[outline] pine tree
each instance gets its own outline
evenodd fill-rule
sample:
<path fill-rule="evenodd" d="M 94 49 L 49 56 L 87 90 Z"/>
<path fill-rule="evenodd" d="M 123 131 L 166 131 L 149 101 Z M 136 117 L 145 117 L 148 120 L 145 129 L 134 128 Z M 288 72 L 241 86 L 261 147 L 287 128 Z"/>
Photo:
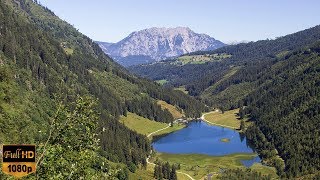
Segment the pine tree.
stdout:
<path fill-rule="evenodd" d="M 160 179 L 159 165 L 156 165 L 154 169 L 154 178 L 156 179 Z"/>
<path fill-rule="evenodd" d="M 244 120 L 241 120 L 240 125 L 240 130 L 243 130 L 241 131 L 245 130 L 245 124 Z"/>
<path fill-rule="evenodd" d="M 170 176 L 170 178 L 168 179 L 173 180 L 177 180 L 177 178 L 176 169 L 174 165 L 173 165 L 171 169 Z"/>
<path fill-rule="evenodd" d="M 243 107 L 242 106 L 239 110 L 239 118 L 242 119 L 244 118 L 245 114 Z"/>
<path fill-rule="evenodd" d="M 168 179 L 170 176 L 170 166 L 169 162 L 166 162 L 163 167 L 163 172 L 164 178 Z"/>
<path fill-rule="evenodd" d="M 162 166 L 160 165 L 158 166 L 159 170 L 158 168 L 159 176 L 159 178 L 157 179 L 161 180 L 165 177 L 163 175 L 162 171 L 163 173 Z"/>

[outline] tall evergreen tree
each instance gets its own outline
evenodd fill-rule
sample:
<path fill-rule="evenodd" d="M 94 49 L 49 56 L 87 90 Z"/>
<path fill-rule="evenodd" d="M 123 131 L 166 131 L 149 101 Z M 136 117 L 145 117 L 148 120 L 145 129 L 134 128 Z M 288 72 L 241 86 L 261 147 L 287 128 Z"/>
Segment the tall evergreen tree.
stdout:
<path fill-rule="evenodd" d="M 177 178 L 176 169 L 174 165 L 173 165 L 170 172 L 170 178 L 168 179 L 173 180 L 177 180 Z"/>

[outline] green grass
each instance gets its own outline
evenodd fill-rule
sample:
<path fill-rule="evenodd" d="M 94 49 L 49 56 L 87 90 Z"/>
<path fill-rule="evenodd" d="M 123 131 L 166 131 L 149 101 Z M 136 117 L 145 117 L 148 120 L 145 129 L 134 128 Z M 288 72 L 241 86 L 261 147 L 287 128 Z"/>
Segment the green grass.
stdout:
<path fill-rule="evenodd" d="M 185 88 L 184 86 L 181 86 L 177 88 L 174 88 L 174 90 L 182 91 L 183 93 L 188 94 L 188 92 Z"/>
<path fill-rule="evenodd" d="M 154 134 L 151 136 L 159 135 L 168 134 L 173 132 L 184 128 L 185 126 L 186 125 L 174 124 L 173 127 L 168 127 L 170 128 L 165 129 Z"/>
<path fill-rule="evenodd" d="M 158 100 L 157 103 L 159 105 L 164 109 L 166 109 L 171 113 L 175 120 L 176 119 L 183 117 L 185 115 L 181 112 L 180 112 L 178 108 L 172 105 L 165 102 L 166 101 Z"/>
<path fill-rule="evenodd" d="M 129 175 L 129 179 L 136 180 L 140 179 L 145 180 L 149 180 L 153 179 L 154 170 L 154 166 L 151 166 L 153 165 L 148 164 L 146 169 L 141 168 L 137 168 L 137 169 L 135 173 L 131 173 L 130 171 Z"/>
<path fill-rule="evenodd" d="M 233 128 L 234 129 L 239 129 L 240 127 L 240 123 L 241 121 L 237 119 L 239 118 L 237 114 L 239 111 L 239 109 L 233 109 L 235 110 L 226 111 L 222 114 L 219 110 L 219 112 L 214 111 L 209 114 L 208 114 L 204 116 L 205 120 L 209 121 L 210 122 L 224 126 L 228 126 Z"/>
<path fill-rule="evenodd" d="M 156 157 L 163 161 L 167 161 L 171 163 L 181 164 L 181 171 L 186 173 L 192 176 L 196 179 L 201 179 L 206 175 L 210 173 L 219 174 L 221 169 L 225 169 L 246 168 L 242 165 L 240 160 L 248 160 L 254 158 L 257 154 L 235 154 L 224 156 L 212 156 L 193 154 L 173 154 L 157 153 Z M 260 165 L 259 163 L 253 166 L 254 170 L 255 170 L 264 174 L 270 174 L 276 177 L 275 170 L 276 169 Z"/>
<path fill-rule="evenodd" d="M 220 139 L 221 142 L 225 142 L 226 143 L 230 142 L 230 139 L 228 138 L 224 138 Z"/>
<path fill-rule="evenodd" d="M 137 115 L 133 113 L 128 112 L 127 117 L 124 116 L 120 117 L 120 122 L 122 123 L 130 129 L 134 130 L 139 133 L 145 135 L 147 135 L 160 129 L 164 128 L 168 126 L 168 124 L 164 123 L 157 122 Z M 154 134 L 150 137 L 148 138 L 152 139 L 152 136 L 156 135 L 160 135 L 170 133 L 177 130 L 184 128 L 184 126 L 175 124 L 173 127 L 170 127 L 159 132 Z"/>
<path fill-rule="evenodd" d="M 190 178 L 183 174 L 177 173 L 177 179 L 180 180 L 190 180 Z"/>
<path fill-rule="evenodd" d="M 161 85 L 163 85 L 167 83 L 168 82 L 170 82 L 165 79 L 160 80 L 154 81 Z"/>
<path fill-rule="evenodd" d="M 146 180 L 151 180 L 155 178 L 153 177 L 154 171 L 154 166 L 150 164 L 147 164 L 147 168 L 145 169 L 141 168 L 137 168 L 137 169 L 135 173 L 131 173 L 130 171 L 129 175 L 129 179 L 132 180 L 139 180 L 137 179 Z M 190 180 L 190 178 L 183 174 L 177 173 L 178 180 Z"/>
<path fill-rule="evenodd" d="M 148 164 L 146 169 L 137 169 L 135 173 L 131 173 L 130 171 L 129 176 L 129 180 L 140 180 L 138 179 L 145 180 L 151 180 L 155 178 L 153 177 L 154 171 L 154 166 L 149 164 Z M 190 178 L 183 174 L 177 173 L 177 176 L 178 180 L 190 180 Z"/>
<path fill-rule="evenodd" d="M 135 172 L 136 173 L 133 173 L 129 171 L 129 179 L 132 180 L 130 179 L 136 180 L 140 179 L 144 180 L 149 179 L 153 179 L 154 167 L 152 165 L 148 164 L 147 163 L 147 167 L 145 170 L 143 167 L 139 166 L 137 168 Z M 117 168 L 117 169 L 121 168 L 122 169 L 126 167 L 126 165 L 122 163 L 116 163 L 111 161 L 107 161 L 109 164 L 113 169 Z"/>
<path fill-rule="evenodd" d="M 164 123 L 162 123 L 147 119 L 143 117 L 137 115 L 133 113 L 128 112 L 127 115 L 127 117 L 124 116 L 120 117 L 120 122 L 122 123 L 129 128 L 136 131 L 141 134 L 147 135 L 157 130 L 164 128 L 168 126 L 168 124 Z"/>
<path fill-rule="evenodd" d="M 177 65 L 194 64 L 203 64 L 207 62 L 214 61 L 220 61 L 224 59 L 229 58 L 232 56 L 224 53 L 221 54 L 214 54 L 196 55 L 188 55 L 182 56 L 177 58 L 177 61 L 173 62 L 173 64 Z"/>
<path fill-rule="evenodd" d="M 276 170 L 274 167 L 265 166 L 260 163 L 256 163 L 254 164 L 250 167 L 251 169 L 261 173 L 261 174 L 265 175 L 269 175 L 269 174 L 273 177 L 277 177 Z"/>
<path fill-rule="evenodd" d="M 65 53 L 68 55 L 72 55 L 74 50 L 70 48 L 64 48 Z"/>

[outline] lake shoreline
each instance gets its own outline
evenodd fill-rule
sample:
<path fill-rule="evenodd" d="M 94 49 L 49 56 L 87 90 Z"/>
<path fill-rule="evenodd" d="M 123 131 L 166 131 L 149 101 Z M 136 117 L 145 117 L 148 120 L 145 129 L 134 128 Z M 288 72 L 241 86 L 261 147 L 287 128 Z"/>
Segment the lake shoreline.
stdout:
<path fill-rule="evenodd" d="M 237 112 L 240 110 L 236 109 L 234 110 L 226 111 L 226 112 L 219 114 L 220 112 L 216 110 L 215 111 L 211 111 L 206 113 L 203 113 L 200 119 L 202 119 L 201 120 L 213 125 L 228 128 L 234 130 L 240 131 L 240 121 L 236 118 L 238 118 L 235 112 Z M 217 117 L 215 117 L 215 121 L 217 121 L 221 123 L 212 122 L 204 117 L 208 115 L 213 115 L 211 114 L 217 115 Z M 219 119 L 225 119 L 225 121 L 229 121 L 225 124 L 224 124 L 219 121 Z M 224 118 L 227 117 L 226 119 Z M 232 123 L 232 127 L 231 125 Z"/>
<path fill-rule="evenodd" d="M 157 152 L 161 152 L 179 154 L 193 154 L 191 153 L 200 154 L 213 155 L 215 156 L 232 154 L 237 153 L 249 153 L 256 152 L 247 143 L 245 136 L 237 131 L 219 126 L 212 125 L 207 123 L 203 121 L 194 120 L 189 122 L 186 127 L 174 132 L 163 134 L 157 137 L 153 140 L 152 144 L 154 148 Z M 220 141 L 222 139 L 228 139 L 228 143 Z"/>
<path fill-rule="evenodd" d="M 168 162 L 171 164 L 180 164 L 181 168 L 179 171 L 189 174 L 195 179 L 201 179 L 209 174 L 214 174 L 212 175 L 217 176 L 220 174 L 226 169 L 243 169 L 250 168 L 259 172 L 263 174 L 272 174 L 273 177 L 277 177 L 275 169 L 271 167 L 265 166 L 260 163 L 254 163 L 249 167 L 245 166 L 242 161 L 245 160 L 250 160 L 254 159 L 257 155 L 256 153 L 244 153 L 246 154 L 238 153 L 228 155 L 218 156 L 214 156 L 199 154 L 177 154 L 161 153 L 157 152 L 155 157 L 150 161 L 154 162 L 154 160 L 158 159 L 164 162 Z"/>
<path fill-rule="evenodd" d="M 172 139 L 163 139 L 162 141 L 161 138 L 166 138 L 167 136 L 171 136 L 175 137 L 175 141 L 182 142 L 185 140 L 188 142 L 187 136 L 181 135 L 183 138 L 177 137 L 181 131 L 188 131 L 188 128 L 197 128 L 192 131 L 199 131 L 200 134 L 206 131 L 210 134 L 218 130 L 218 134 L 219 132 L 230 133 L 234 135 L 230 138 L 230 136 L 230 134 L 223 134 L 213 139 L 209 138 L 210 139 L 217 143 L 218 142 L 223 143 L 215 147 L 227 145 L 230 143 L 239 142 L 241 138 L 240 136 L 240 132 L 233 129 L 228 128 L 224 129 L 224 127 L 211 124 L 199 119 L 195 119 L 190 121 L 186 126 L 178 131 L 171 132 L 160 136 L 153 141 L 153 144 L 156 153 L 155 156 L 150 159 L 150 162 L 154 162 L 154 160 L 159 159 L 164 162 L 168 161 L 169 163 L 176 164 L 181 164 L 181 171 L 190 175 L 196 179 L 200 179 L 209 174 L 213 174 L 217 177 L 221 172 L 221 170 L 231 168 L 235 169 L 240 168 L 240 169 L 251 168 L 258 171 L 271 173 L 276 177 L 275 169 L 271 167 L 265 166 L 261 163 L 261 160 L 258 154 L 253 149 L 249 153 L 248 151 L 232 153 L 228 154 L 216 155 L 200 153 L 164 152 L 158 149 L 154 144 L 160 140 L 160 144 L 164 143 L 168 143 L 168 148 L 172 149 Z M 220 141 L 224 138 L 229 138 L 231 139 L 228 143 Z M 208 139 L 207 136 L 198 136 L 199 140 Z M 245 139 L 241 140 L 241 144 L 246 143 Z M 182 143 L 181 145 L 182 149 L 186 149 L 185 148 Z M 239 139 L 235 135 L 239 133 Z M 191 136 L 194 137 L 192 134 L 186 133 Z M 237 144 L 236 147 L 237 149 L 240 144 Z M 198 146 L 197 144 L 193 144 L 193 146 Z"/>

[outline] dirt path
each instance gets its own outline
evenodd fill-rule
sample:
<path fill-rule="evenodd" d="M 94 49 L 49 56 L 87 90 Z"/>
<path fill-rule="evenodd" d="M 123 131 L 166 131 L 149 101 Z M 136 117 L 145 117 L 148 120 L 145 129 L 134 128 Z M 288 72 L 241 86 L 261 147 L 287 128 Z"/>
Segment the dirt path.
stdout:
<path fill-rule="evenodd" d="M 188 174 L 185 173 L 180 171 L 176 171 L 176 173 L 182 174 L 186 176 L 192 180 L 196 180 Z M 156 164 L 151 162 L 149 162 L 150 154 L 148 158 L 146 158 L 147 165 L 148 164 L 155 166 L 156 166 Z M 150 155 L 152 152 L 151 150 Z"/>
<path fill-rule="evenodd" d="M 153 132 L 147 135 L 148 139 L 152 134 L 154 134 L 165 129 L 169 128 L 171 125 L 171 123 L 168 123 L 170 124 L 166 127 Z"/>

